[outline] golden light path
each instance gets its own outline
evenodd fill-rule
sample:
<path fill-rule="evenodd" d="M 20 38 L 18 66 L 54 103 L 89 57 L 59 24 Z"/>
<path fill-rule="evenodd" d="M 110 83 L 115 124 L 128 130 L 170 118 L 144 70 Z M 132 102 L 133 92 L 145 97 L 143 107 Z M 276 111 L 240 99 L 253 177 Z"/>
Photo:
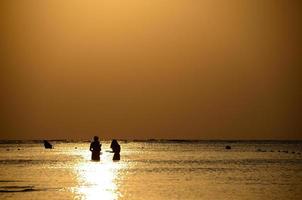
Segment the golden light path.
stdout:
<path fill-rule="evenodd" d="M 96 162 L 90 161 L 80 162 L 76 165 L 74 169 L 77 174 L 78 183 L 79 183 L 78 187 L 74 191 L 75 195 L 75 199 L 88 200 L 102 199 L 107 200 L 114 200 L 118 199 L 122 196 L 118 188 L 118 184 L 122 177 L 121 169 L 126 167 L 124 162 L 116 162 L 112 161 L 112 154 L 106 153 L 101 156 L 101 162 Z M 87 158 L 87 155 L 84 156 Z"/>

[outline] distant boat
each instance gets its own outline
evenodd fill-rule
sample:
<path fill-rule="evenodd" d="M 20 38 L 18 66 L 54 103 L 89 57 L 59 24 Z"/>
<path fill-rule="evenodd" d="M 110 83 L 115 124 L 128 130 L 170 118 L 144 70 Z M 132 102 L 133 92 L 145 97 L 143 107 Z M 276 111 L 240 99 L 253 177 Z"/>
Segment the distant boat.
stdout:
<path fill-rule="evenodd" d="M 44 147 L 47 149 L 52 149 L 53 147 L 52 143 L 51 145 L 47 140 L 44 140 Z"/>

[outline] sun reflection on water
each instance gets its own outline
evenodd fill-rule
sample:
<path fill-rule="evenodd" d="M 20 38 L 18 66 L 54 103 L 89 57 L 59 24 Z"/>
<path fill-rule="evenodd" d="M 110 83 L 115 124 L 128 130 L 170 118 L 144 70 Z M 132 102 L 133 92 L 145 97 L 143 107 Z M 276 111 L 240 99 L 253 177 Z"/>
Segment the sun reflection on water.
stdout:
<path fill-rule="evenodd" d="M 83 162 L 79 162 L 75 167 L 75 170 L 77 174 L 79 186 L 77 188 L 75 192 L 76 194 L 76 199 L 91 200 L 97 199 L 114 200 L 121 198 L 121 194 L 119 191 L 118 184 L 122 178 L 121 169 L 125 167 L 125 164 L 121 162 L 116 162 L 112 161 L 112 155 L 108 155 L 102 155 L 100 162 L 95 162 L 87 160 Z"/>

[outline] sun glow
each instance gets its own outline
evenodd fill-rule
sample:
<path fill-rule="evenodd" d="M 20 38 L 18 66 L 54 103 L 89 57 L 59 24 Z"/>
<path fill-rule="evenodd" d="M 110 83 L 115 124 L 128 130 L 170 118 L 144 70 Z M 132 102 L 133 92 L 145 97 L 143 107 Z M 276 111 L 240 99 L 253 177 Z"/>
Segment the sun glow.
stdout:
<path fill-rule="evenodd" d="M 76 200 L 77 199 L 83 199 L 87 200 L 102 199 L 108 200 L 119 199 L 121 196 L 118 186 L 118 181 L 121 177 L 120 169 L 124 167 L 124 164 L 121 162 L 112 162 L 112 154 L 107 155 L 102 155 L 100 162 L 80 162 L 75 168 L 75 170 L 78 175 L 79 186 L 75 192 L 77 196 Z"/>

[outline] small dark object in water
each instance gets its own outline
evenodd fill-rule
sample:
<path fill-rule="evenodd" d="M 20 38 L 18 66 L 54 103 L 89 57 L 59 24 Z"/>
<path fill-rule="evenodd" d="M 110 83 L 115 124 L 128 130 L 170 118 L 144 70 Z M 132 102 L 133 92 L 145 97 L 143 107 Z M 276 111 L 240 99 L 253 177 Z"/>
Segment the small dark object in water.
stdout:
<path fill-rule="evenodd" d="M 74 148 L 77 149 L 77 147 Z"/>
<path fill-rule="evenodd" d="M 263 151 L 261 149 L 257 149 L 258 153 L 259 152 Z"/>
<path fill-rule="evenodd" d="M 114 139 L 114 141 L 113 139 L 110 147 L 112 150 L 114 154 L 113 159 L 114 160 L 120 160 L 120 152 L 121 148 L 117 141 L 117 140 Z"/>
<path fill-rule="evenodd" d="M 300 155 L 301 153 L 300 152 L 296 153 Z"/>
<path fill-rule="evenodd" d="M 51 145 L 47 140 L 44 140 L 44 147 L 47 149 L 52 149 L 53 147 L 52 143 Z"/>
<path fill-rule="evenodd" d="M 281 152 L 279 149 L 278 152 Z"/>
<path fill-rule="evenodd" d="M 6 151 L 9 151 L 9 149 L 6 149 Z"/>
<path fill-rule="evenodd" d="M 20 148 L 17 149 L 20 150 Z"/>
<path fill-rule="evenodd" d="M 295 154 L 294 150 L 292 153 L 293 154 Z"/>
<path fill-rule="evenodd" d="M 231 148 L 231 146 L 227 145 L 225 148 L 225 149 L 230 150 Z"/>

